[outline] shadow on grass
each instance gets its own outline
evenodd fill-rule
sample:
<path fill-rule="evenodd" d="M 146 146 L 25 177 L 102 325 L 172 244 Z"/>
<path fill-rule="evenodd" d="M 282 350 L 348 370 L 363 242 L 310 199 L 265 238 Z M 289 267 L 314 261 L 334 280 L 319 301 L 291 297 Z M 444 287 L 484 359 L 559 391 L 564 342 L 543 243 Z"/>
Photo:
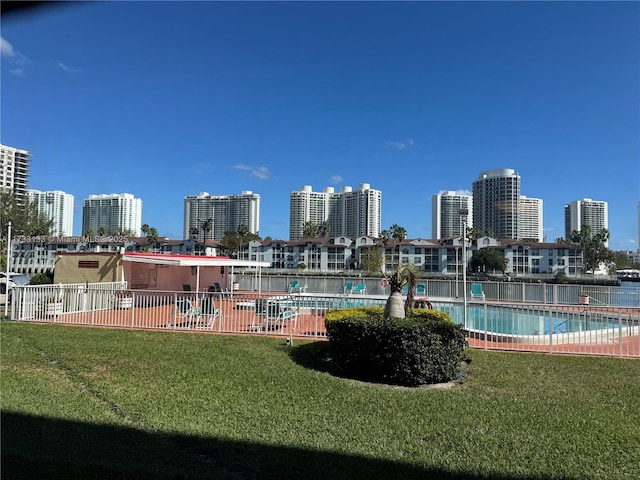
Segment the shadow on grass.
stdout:
<path fill-rule="evenodd" d="M 43 478 L 52 479 L 90 478 L 111 479 L 211 478 L 238 479 L 336 479 L 340 478 L 395 479 L 479 479 L 483 478 L 508 479 L 513 477 L 496 475 L 484 476 L 426 468 L 389 461 L 331 452 L 176 434 L 174 435 L 143 431 L 126 427 L 93 424 L 2 412 L 2 480 Z M 518 476 L 518 480 L 526 480 L 527 477 Z"/>

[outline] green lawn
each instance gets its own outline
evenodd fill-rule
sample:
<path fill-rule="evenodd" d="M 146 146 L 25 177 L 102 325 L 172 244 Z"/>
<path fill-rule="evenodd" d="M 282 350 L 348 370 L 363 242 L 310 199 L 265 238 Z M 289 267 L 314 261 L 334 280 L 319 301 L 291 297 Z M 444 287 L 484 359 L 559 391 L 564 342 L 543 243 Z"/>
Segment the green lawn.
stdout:
<path fill-rule="evenodd" d="M 1 324 L 2 478 L 275 478 L 366 478 L 631 479 L 640 476 L 640 361 L 634 360 L 468 351 L 472 360 L 465 383 L 452 389 L 407 389 L 365 384 L 330 375 L 323 360 L 327 342 L 297 342 L 292 349 L 280 339 L 97 329 L 9 323 Z"/>

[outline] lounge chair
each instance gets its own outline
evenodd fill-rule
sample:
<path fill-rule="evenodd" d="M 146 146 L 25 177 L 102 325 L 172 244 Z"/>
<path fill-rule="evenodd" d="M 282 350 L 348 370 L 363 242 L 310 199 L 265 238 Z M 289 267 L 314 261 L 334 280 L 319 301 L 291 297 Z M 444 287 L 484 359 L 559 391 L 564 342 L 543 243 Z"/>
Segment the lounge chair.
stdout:
<path fill-rule="evenodd" d="M 300 284 L 299 280 L 295 279 L 293 279 L 290 284 L 289 288 L 289 292 L 290 294 L 297 293 L 301 293 L 307 289 L 307 285 L 304 285 Z"/>
<path fill-rule="evenodd" d="M 253 330 L 266 331 L 284 327 L 286 323 L 290 323 L 295 331 L 297 324 L 298 308 L 280 300 L 264 299 L 256 299 L 255 312 L 258 322 L 254 322 L 251 326 Z"/>
<path fill-rule="evenodd" d="M 215 307 L 215 302 L 212 296 L 205 296 L 202 301 L 201 308 L 195 308 L 190 300 L 185 298 L 180 298 L 176 301 L 175 308 L 175 313 L 176 325 L 185 328 L 207 328 L 212 329 L 217 318 L 221 318 L 221 313 L 220 309 Z"/>
<path fill-rule="evenodd" d="M 215 282 L 211 285 L 210 285 L 207 291 L 210 293 L 227 293 L 225 289 L 224 291 L 221 286 L 218 282 Z"/>
<path fill-rule="evenodd" d="M 472 283 L 471 288 L 471 298 L 474 299 L 479 299 L 484 301 L 485 299 L 485 295 L 483 291 L 482 284 L 478 283 Z"/>
<path fill-rule="evenodd" d="M 216 319 L 222 320 L 221 309 L 215 307 L 215 297 L 212 295 L 207 295 L 203 297 L 200 310 L 200 317 L 198 322 L 196 326 L 201 328 L 214 329 Z"/>
<path fill-rule="evenodd" d="M 362 283 L 361 283 L 357 285 L 352 289 L 352 293 L 354 293 L 365 294 L 366 290 L 366 284 Z"/>
<path fill-rule="evenodd" d="M 176 321 L 173 325 L 181 327 L 191 327 L 194 322 L 196 322 L 200 314 L 199 310 L 195 308 L 189 299 L 185 298 L 178 298 L 175 304 L 174 317 Z"/>
<path fill-rule="evenodd" d="M 344 286 L 344 294 L 348 295 L 352 293 L 354 287 L 354 283 L 351 281 L 347 281 Z"/>

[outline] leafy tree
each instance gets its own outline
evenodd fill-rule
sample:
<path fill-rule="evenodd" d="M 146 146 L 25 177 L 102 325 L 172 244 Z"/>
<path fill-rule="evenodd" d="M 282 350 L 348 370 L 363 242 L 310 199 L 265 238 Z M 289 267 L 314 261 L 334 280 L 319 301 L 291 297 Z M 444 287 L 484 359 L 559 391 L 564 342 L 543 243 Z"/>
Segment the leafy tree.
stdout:
<path fill-rule="evenodd" d="M 501 255 L 497 249 L 491 248 L 482 248 L 473 252 L 473 255 L 470 261 L 470 264 L 473 271 L 483 270 L 484 271 L 500 271 L 504 273 L 507 267 L 507 261 L 505 257 Z"/>
<path fill-rule="evenodd" d="M 45 273 L 37 273 L 30 278 L 29 285 L 36 285 L 53 284 L 53 280 L 52 275 L 49 275 Z"/>
<path fill-rule="evenodd" d="M 318 226 L 315 222 L 308 221 L 303 224 L 302 238 L 310 238 L 317 237 L 318 235 Z"/>
<path fill-rule="evenodd" d="M 37 203 L 28 201 L 20 202 L 12 192 L 0 192 L 0 221 L 1 235 L 3 239 L 7 239 L 8 229 L 8 223 L 11 222 L 12 232 L 12 237 L 19 236 L 45 236 L 50 235 L 53 227 L 53 219 L 49 219 L 44 213 L 39 212 Z"/>
<path fill-rule="evenodd" d="M 605 245 L 609 238 L 610 234 L 608 229 L 603 229 L 594 235 L 588 225 L 583 227 L 581 231 L 573 231 L 570 236 L 571 243 L 578 245 L 582 248 L 583 262 L 583 267 L 585 272 L 592 272 L 598 268 L 602 263 L 609 264 L 613 262 L 614 258 L 612 253 Z"/>
<path fill-rule="evenodd" d="M 365 271 L 369 275 L 373 275 L 379 273 L 383 271 L 384 261 L 384 251 L 378 248 L 374 247 L 368 249 L 366 253 L 362 256 L 361 265 L 361 269 Z"/>
<path fill-rule="evenodd" d="M 260 236 L 256 234 L 251 233 L 246 225 L 239 225 L 237 231 L 225 231 L 222 239 L 220 243 L 224 250 L 226 250 L 231 257 L 237 258 L 241 246 L 253 240 L 260 240 Z"/>

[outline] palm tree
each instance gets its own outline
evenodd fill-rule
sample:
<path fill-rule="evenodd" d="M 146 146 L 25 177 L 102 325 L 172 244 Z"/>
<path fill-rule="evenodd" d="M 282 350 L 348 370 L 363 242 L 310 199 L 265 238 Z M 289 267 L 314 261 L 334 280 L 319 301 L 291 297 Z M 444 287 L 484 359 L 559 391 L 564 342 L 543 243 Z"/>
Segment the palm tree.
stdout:
<path fill-rule="evenodd" d="M 399 266 L 396 272 L 388 278 L 386 277 L 390 287 L 390 294 L 385 306 L 384 315 L 384 319 L 393 318 L 405 318 L 407 310 L 413 306 L 413 294 L 416 284 L 414 266 L 408 263 Z M 408 285 L 407 300 L 403 302 L 402 291 L 405 285 Z"/>
<path fill-rule="evenodd" d="M 405 228 L 400 226 L 394 223 L 390 228 L 390 234 L 392 239 L 398 240 L 394 248 L 394 252 L 397 251 L 398 253 L 398 267 L 400 263 L 400 243 L 407 237 L 407 232 Z M 395 259 L 392 259 L 392 265 L 395 265 Z"/>
<path fill-rule="evenodd" d="M 199 219 L 200 224 L 200 228 L 203 232 L 203 249 L 202 253 L 204 256 L 205 250 L 207 237 L 209 232 L 212 230 L 213 224 L 213 220 L 211 217 L 207 219 Z"/>
<path fill-rule="evenodd" d="M 189 235 L 190 239 L 197 239 L 198 232 L 198 228 L 196 227 L 190 227 L 189 230 Z"/>
<path fill-rule="evenodd" d="M 105 228 L 101 226 L 101 227 L 98 228 L 97 233 L 98 236 L 103 237 L 105 234 Z"/>
<path fill-rule="evenodd" d="M 328 221 L 322 221 L 324 222 L 320 222 L 317 226 L 317 235 L 321 237 L 327 237 L 330 231 L 330 225 Z"/>

